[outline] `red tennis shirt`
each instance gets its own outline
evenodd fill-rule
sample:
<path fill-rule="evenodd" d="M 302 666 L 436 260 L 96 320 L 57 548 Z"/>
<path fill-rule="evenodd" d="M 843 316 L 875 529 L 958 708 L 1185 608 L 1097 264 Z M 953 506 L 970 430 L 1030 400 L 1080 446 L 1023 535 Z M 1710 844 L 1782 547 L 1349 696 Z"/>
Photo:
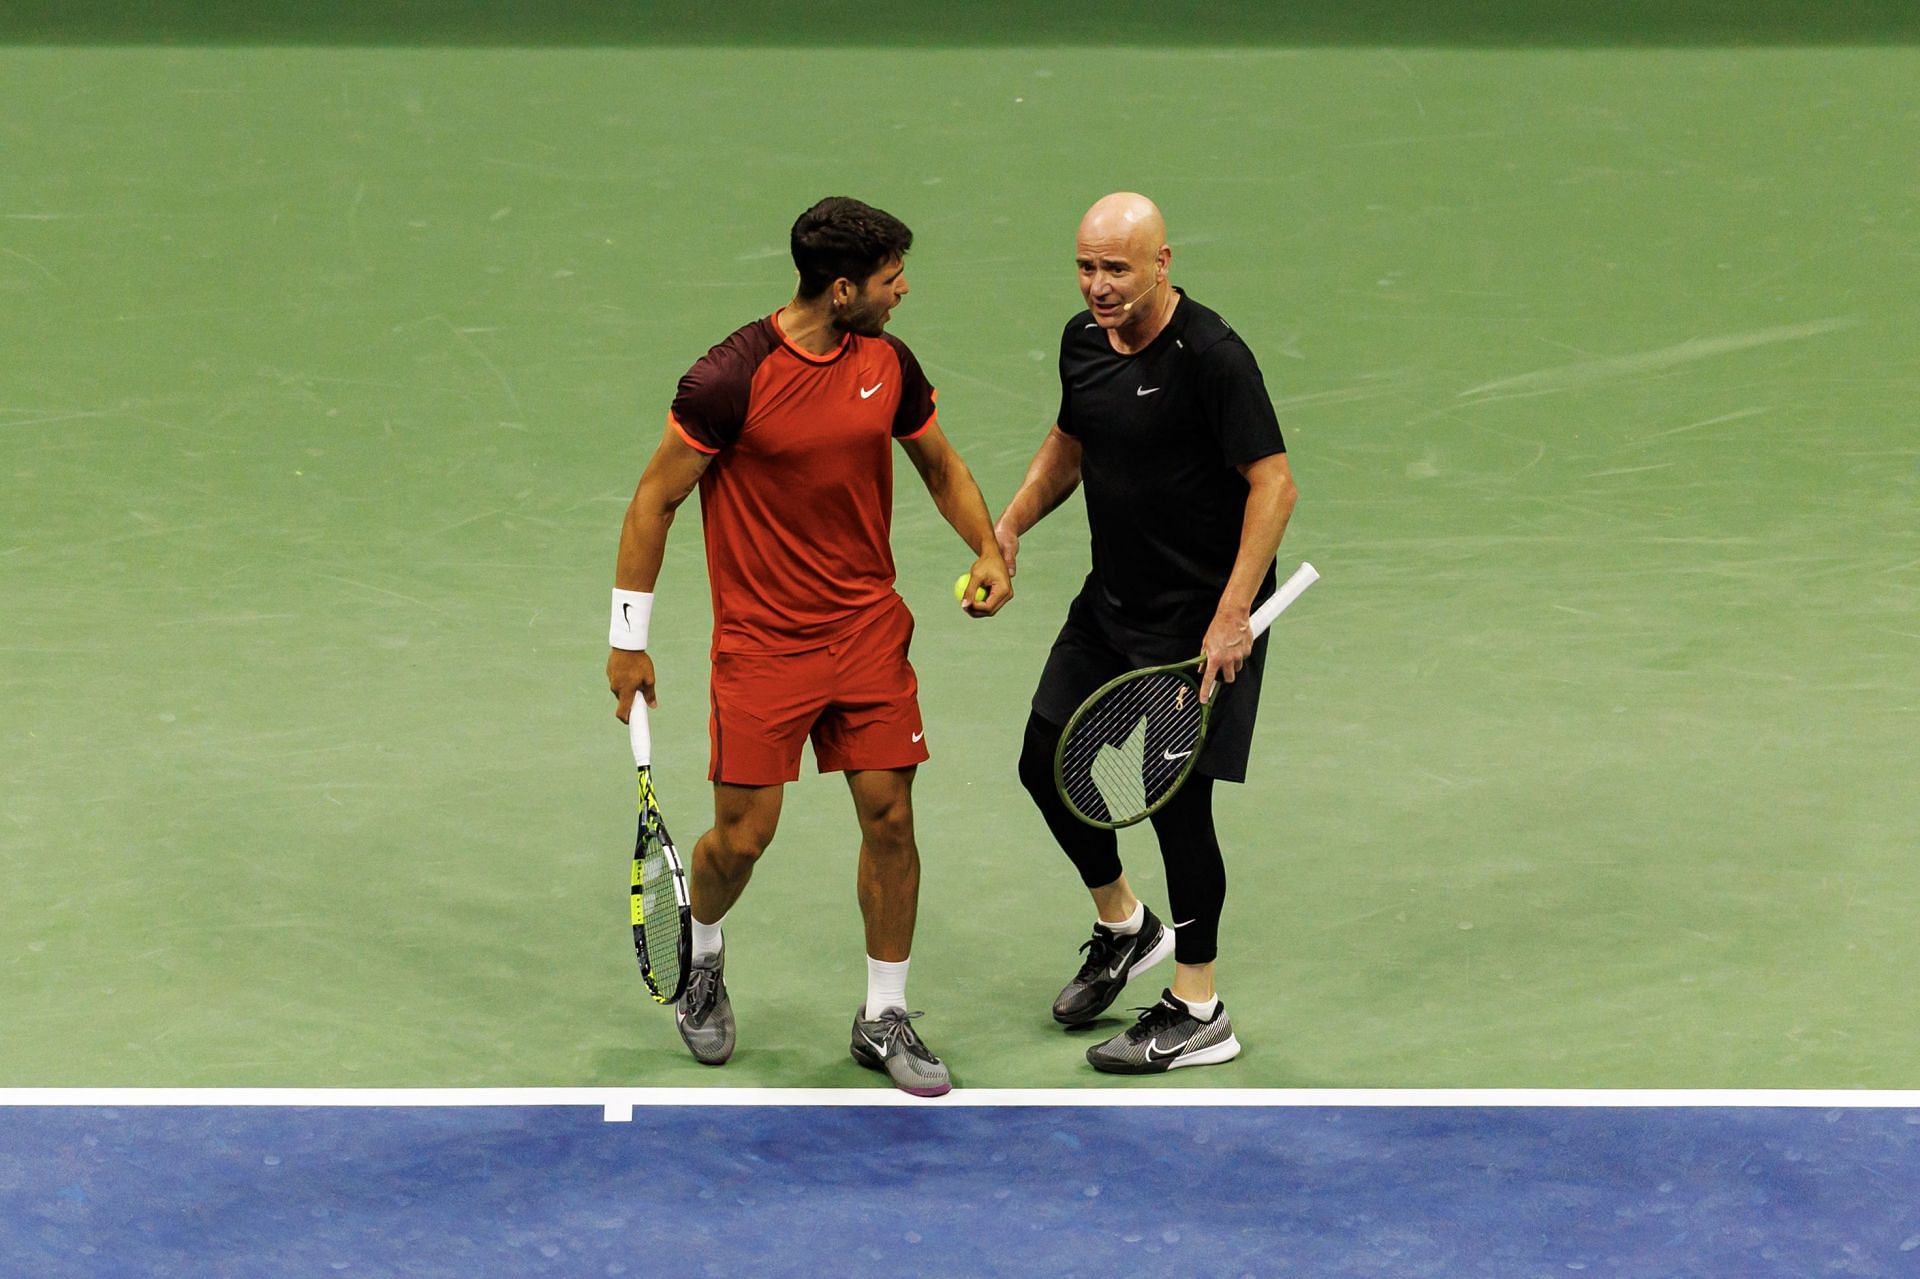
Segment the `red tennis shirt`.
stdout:
<path fill-rule="evenodd" d="M 829 355 L 814 356 L 786 340 L 776 313 L 737 330 L 692 366 L 679 384 L 668 422 L 691 447 L 714 457 L 700 480 L 701 510 L 714 616 L 713 651 L 783 653 L 825 646 L 858 629 L 895 596 L 891 544 L 893 440 L 917 437 L 936 422 L 934 391 L 907 345 L 888 335 L 870 338 L 848 333 Z"/>

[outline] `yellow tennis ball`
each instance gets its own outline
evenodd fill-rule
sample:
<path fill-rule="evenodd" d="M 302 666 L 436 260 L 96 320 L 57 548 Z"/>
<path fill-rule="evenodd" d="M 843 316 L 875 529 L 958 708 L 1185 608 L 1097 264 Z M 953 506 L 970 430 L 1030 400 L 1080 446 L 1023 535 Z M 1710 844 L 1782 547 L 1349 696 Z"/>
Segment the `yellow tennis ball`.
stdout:
<path fill-rule="evenodd" d="M 964 602 L 966 589 L 970 579 L 970 574 L 963 573 L 956 581 L 953 591 L 954 597 L 957 602 Z M 989 593 L 986 587 L 981 587 L 976 590 L 975 602 L 985 602 Z"/>

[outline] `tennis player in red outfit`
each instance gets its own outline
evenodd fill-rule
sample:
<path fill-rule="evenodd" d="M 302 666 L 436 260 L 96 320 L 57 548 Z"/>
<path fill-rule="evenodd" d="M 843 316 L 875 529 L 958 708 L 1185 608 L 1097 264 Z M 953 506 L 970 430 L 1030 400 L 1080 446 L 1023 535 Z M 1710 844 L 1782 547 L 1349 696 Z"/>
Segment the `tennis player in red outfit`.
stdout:
<path fill-rule="evenodd" d="M 897 218 L 855 200 L 837 196 L 817 203 L 796 221 L 790 239 L 799 279 L 795 297 L 777 312 L 741 327 L 694 364 L 679 384 L 665 431 L 625 516 L 616 569 L 608 679 L 624 722 L 636 693 L 657 704 L 647 631 L 668 529 L 681 502 L 698 487 L 714 615 L 710 728 L 716 823 L 695 843 L 690 871 L 694 964 L 675 1019 L 694 1058 L 718 1066 L 734 1051 L 735 1023 L 724 979 L 723 922 L 776 833 L 785 784 L 798 779 L 803 741 L 811 738 L 819 771 L 846 773 L 861 836 L 857 887 L 867 944 L 868 998 L 854 1017 L 851 1055 L 910 1093 L 933 1096 L 950 1090 L 950 1072 L 913 1029 L 904 996 L 920 878 L 910 795 L 915 768 L 928 757 L 908 649 L 914 621 L 897 593 L 890 539 L 893 442 L 907 453 L 941 513 L 975 553 L 964 608 L 975 617 L 992 616 L 1013 597 L 980 488 L 938 424 L 934 391 L 909 347 L 884 331 L 891 313 L 909 291 L 903 268 L 912 233 Z"/>

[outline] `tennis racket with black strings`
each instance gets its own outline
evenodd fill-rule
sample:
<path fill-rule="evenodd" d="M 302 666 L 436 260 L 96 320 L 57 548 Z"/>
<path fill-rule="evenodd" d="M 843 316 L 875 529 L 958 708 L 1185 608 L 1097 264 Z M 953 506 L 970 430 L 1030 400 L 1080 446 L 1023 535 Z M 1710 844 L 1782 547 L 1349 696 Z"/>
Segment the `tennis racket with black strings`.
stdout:
<path fill-rule="evenodd" d="M 1168 802 L 1189 776 L 1205 742 L 1212 704 L 1201 703 L 1199 676 L 1205 662 L 1204 654 L 1193 660 L 1131 671 L 1105 684 L 1086 699 L 1070 717 L 1055 752 L 1054 769 L 1057 792 L 1078 819 L 1097 828 L 1118 829 L 1140 822 Z M 1303 563 L 1249 618 L 1255 640 L 1320 576 L 1311 564 Z M 1213 694 L 1216 700 L 1227 685 L 1217 683 Z"/>
<path fill-rule="evenodd" d="M 629 718 L 630 741 L 637 771 L 638 799 L 638 828 L 632 861 L 630 896 L 633 943 L 644 980 L 655 1002 L 671 1005 L 682 994 L 691 964 L 691 912 L 684 868 L 665 825 L 650 776 L 651 739 L 645 696 L 636 692 Z"/>

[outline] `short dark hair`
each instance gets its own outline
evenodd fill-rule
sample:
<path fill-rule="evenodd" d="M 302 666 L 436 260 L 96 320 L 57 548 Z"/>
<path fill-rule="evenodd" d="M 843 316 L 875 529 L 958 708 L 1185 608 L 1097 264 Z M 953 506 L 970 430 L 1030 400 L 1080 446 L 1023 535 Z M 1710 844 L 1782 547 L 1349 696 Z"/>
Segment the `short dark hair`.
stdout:
<path fill-rule="evenodd" d="M 850 197 L 830 197 L 818 202 L 798 217 L 791 231 L 791 253 L 800 277 L 798 294 L 803 300 L 817 297 L 839 277 L 862 283 L 894 258 L 903 258 L 912 245 L 912 233 L 904 223 L 887 213 Z"/>

